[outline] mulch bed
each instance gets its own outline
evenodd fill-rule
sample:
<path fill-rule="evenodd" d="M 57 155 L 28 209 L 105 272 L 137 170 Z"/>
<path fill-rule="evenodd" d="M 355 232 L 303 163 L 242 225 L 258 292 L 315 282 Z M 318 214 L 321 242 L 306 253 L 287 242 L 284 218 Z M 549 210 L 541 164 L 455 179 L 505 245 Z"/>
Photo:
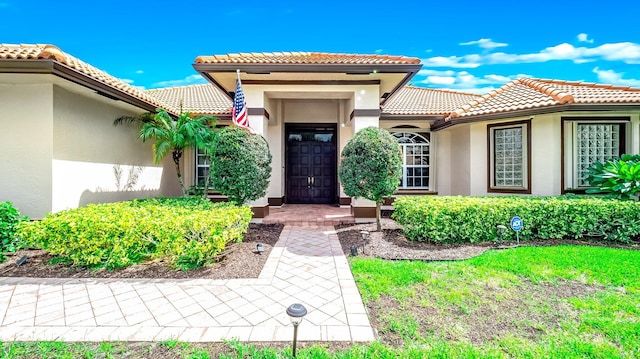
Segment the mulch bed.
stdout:
<path fill-rule="evenodd" d="M 416 242 L 407 240 L 399 226 L 393 220 L 382 218 L 382 233 L 376 231 L 376 225 L 371 223 L 363 224 L 343 224 L 335 227 L 345 255 L 350 256 L 351 247 L 355 245 L 359 256 L 380 258 L 390 260 L 411 260 L 434 261 L 459 260 L 467 259 L 480 255 L 490 249 L 499 249 L 514 248 L 518 246 L 515 242 L 489 242 L 474 244 L 444 244 L 429 242 Z M 640 250 L 640 242 L 623 243 L 609 242 L 598 240 L 539 240 L 520 242 L 520 246 L 542 246 L 573 245 L 596 246 L 636 250 Z M 360 232 L 364 230 L 369 232 L 369 238 L 365 243 L 363 252 L 363 240 Z"/>
<path fill-rule="evenodd" d="M 197 269 L 183 270 L 172 268 L 161 260 L 150 261 L 117 270 L 98 269 L 94 270 L 81 267 L 75 267 L 67 263 L 51 263 L 56 259 L 42 250 L 21 251 L 8 255 L 6 261 L 0 264 L 0 276 L 12 277 L 61 278 L 137 278 L 154 279 L 158 278 L 177 279 L 218 279 L 257 278 L 263 267 L 284 226 L 280 224 L 251 224 L 242 242 L 228 247 L 225 255 L 217 262 Z M 359 256 L 396 260 L 414 260 L 431 261 L 460 260 L 475 257 L 490 249 L 512 248 L 516 243 L 490 243 L 446 245 L 428 242 L 413 242 L 406 239 L 400 227 L 392 219 L 382 218 L 383 232 L 376 232 L 376 227 L 374 223 L 358 224 L 346 224 L 335 226 L 344 254 L 349 257 L 352 245 L 356 247 Z M 636 242 L 627 244 L 596 241 L 560 240 L 525 241 L 521 245 L 536 246 L 559 245 L 588 245 L 640 250 L 640 243 Z M 371 235 L 364 246 L 361 233 L 365 229 Z M 259 255 L 256 251 L 256 243 L 263 243 L 264 253 Z M 27 261 L 18 267 L 15 262 L 27 254 Z"/>
<path fill-rule="evenodd" d="M 265 263 L 273 246 L 278 240 L 284 226 L 280 224 L 251 224 L 241 243 L 233 244 L 227 248 L 227 254 L 220 258 L 218 262 L 195 269 L 185 271 L 173 268 L 160 260 L 146 262 L 121 269 L 113 270 L 99 269 L 93 270 L 82 267 L 75 267 L 67 263 L 50 264 L 54 257 L 41 250 L 33 250 L 21 251 L 8 255 L 6 261 L 0 265 L 0 276 L 9 277 L 64 278 L 140 278 L 153 279 L 157 278 L 180 279 L 194 279 L 198 278 L 211 279 L 257 278 Z M 263 243 L 264 253 L 260 254 L 256 253 L 256 243 Z M 23 255 L 27 255 L 27 261 L 18 267 L 16 263 Z"/>

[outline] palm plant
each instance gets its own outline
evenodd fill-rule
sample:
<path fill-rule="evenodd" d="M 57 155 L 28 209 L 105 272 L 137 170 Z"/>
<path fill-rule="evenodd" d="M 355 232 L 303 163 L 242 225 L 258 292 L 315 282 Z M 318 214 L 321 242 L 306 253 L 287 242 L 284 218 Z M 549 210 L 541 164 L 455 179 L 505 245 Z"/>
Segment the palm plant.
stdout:
<path fill-rule="evenodd" d="M 212 116 L 194 116 L 193 118 L 189 112 L 181 112 L 175 120 L 171 115 L 164 110 L 158 109 L 156 113 L 146 113 L 136 117 L 124 116 L 119 118 L 114 121 L 114 125 L 127 124 L 132 124 L 140 127 L 139 138 L 144 142 L 151 139 L 156 140 L 152 146 L 153 152 L 153 159 L 155 164 L 160 164 L 169 153 L 171 152 L 179 183 L 184 195 L 187 192 L 182 175 L 180 167 L 180 161 L 183 155 L 184 150 L 188 148 L 194 148 L 205 149 L 213 139 L 213 128 L 215 124 L 216 118 Z"/>

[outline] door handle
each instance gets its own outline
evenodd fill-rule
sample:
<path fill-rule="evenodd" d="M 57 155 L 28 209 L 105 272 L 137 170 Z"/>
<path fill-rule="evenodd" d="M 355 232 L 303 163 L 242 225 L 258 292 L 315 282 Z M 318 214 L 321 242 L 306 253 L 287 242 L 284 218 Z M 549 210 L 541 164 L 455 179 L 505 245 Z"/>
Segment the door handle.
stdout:
<path fill-rule="evenodd" d="M 314 185 L 315 179 L 314 177 L 311 177 L 311 185 Z"/>

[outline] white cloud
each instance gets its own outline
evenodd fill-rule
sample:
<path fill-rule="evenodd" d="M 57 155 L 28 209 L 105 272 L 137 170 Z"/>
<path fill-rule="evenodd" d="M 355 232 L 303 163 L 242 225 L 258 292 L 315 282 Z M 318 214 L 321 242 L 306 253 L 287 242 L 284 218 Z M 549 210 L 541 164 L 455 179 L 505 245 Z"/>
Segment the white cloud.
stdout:
<path fill-rule="evenodd" d="M 129 85 L 133 84 L 134 80 L 130 79 L 122 78 L 121 80 L 128 84 L 131 84 Z"/>
<path fill-rule="evenodd" d="M 579 42 L 593 43 L 594 41 L 593 39 L 589 39 L 588 36 L 589 35 L 585 33 L 581 33 L 577 35 L 577 38 Z"/>
<path fill-rule="evenodd" d="M 640 44 L 629 42 L 621 42 L 619 43 L 611 43 L 593 47 L 576 47 L 567 43 L 560 44 L 543 49 L 536 53 L 520 54 L 513 54 L 501 52 L 482 54 L 472 54 L 460 56 L 453 56 L 445 57 L 441 56 L 433 57 L 422 60 L 425 67 L 477 68 L 482 65 L 492 64 L 540 63 L 549 61 L 566 60 L 576 63 L 582 63 L 600 60 L 615 61 L 619 61 L 629 64 L 640 64 Z"/>
<path fill-rule="evenodd" d="M 423 66 L 428 67 L 441 67 L 464 68 L 475 68 L 481 66 L 482 64 L 479 60 L 481 59 L 479 55 L 466 55 L 461 57 L 457 56 L 450 56 L 448 57 L 438 56 L 425 59 L 422 60 Z"/>
<path fill-rule="evenodd" d="M 376 49 L 374 52 L 377 54 L 382 54 L 384 52 L 383 49 Z"/>
<path fill-rule="evenodd" d="M 616 85 L 625 86 L 640 87 L 640 79 L 627 79 L 623 78 L 624 73 L 619 73 L 612 70 L 600 70 L 599 67 L 594 67 L 593 71 L 597 76 L 599 82 L 611 84 Z"/>
<path fill-rule="evenodd" d="M 208 82 L 199 74 L 193 74 L 195 75 L 190 75 L 183 79 L 177 80 L 170 80 L 157 82 L 152 84 L 152 88 L 171 87 L 183 86 L 197 84 L 205 84 Z"/>
<path fill-rule="evenodd" d="M 145 72 L 142 70 L 138 70 L 134 73 L 138 74 L 142 74 Z"/>
<path fill-rule="evenodd" d="M 451 76 L 455 74 L 456 72 L 452 70 L 439 70 L 425 69 L 421 69 L 417 74 L 417 75 L 428 76 Z"/>
<path fill-rule="evenodd" d="M 426 80 L 428 83 L 438 85 L 451 85 L 455 83 L 456 79 L 455 77 L 451 76 L 428 76 Z"/>
<path fill-rule="evenodd" d="M 481 48 L 488 50 L 491 50 L 495 48 L 508 46 L 508 44 L 507 43 L 503 43 L 495 42 L 488 38 L 482 38 L 478 40 L 460 43 L 458 44 L 464 46 L 473 45 L 477 45 Z"/>
<path fill-rule="evenodd" d="M 517 78 L 526 77 L 533 77 L 525 74 L 520 74 L 508 76 L 493 74 L 489 74 L 481 76 L 476 76 L 466 71 L 454 72 L 456 71 L 447 71 L 428 70 L 417 73 L 427 77 L 419 82 L 428 85 L 433 85 L 434 88 L 445 89 L 474 93 L 487 93 Z"/>

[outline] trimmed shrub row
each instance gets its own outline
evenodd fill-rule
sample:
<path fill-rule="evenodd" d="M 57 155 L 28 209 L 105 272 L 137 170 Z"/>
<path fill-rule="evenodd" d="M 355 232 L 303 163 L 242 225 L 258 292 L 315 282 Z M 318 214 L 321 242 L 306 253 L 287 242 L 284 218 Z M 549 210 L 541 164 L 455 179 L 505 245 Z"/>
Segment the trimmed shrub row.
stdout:
<path fill-rule="evenodd" d="M 510 218 L 517 215 L 523 219 L 524 226 L 520 233 L 520 240 L 541 239 L 560 239 L 599 238 L 613 241 L 628 242 L 638 238 L 640 234 L 640 203 L 603 198 L 569 196 L 553 197 L 464 197 L 425 196 L 421 197 L 398 197 L 395 201 L 393 218 L 404 227 L 405 236 L 414 241 L 428 241 L 442 243 L 476 243 L 497 240 L 496 225 L 505 225 L 508 229 Z M 515 233 L 509 228 L 502 239 L 515 241 Z"/>
<path fill-rule="evenodd" d="M 22 216 L 17 209 L 13 206 L 11 202 L 0 202 L 0 253 L 16 251 L 20 245 L 18 240 L 16 239 L 15 234 L 20 222 L 29 220 L 26 216 Z"/>
<path fill-rule="evenodd" d="M 251 208 L 244 206 L 240 207 L 227 203 L 214 203 L 200 198 L 182 198 L 180 199 L 161 199 L 139 200 L 106 204 L 94 204 L 79 208 L 48 215 L 42 221 L 22 224 L 17 234 L 28 246 L 43 249 L 52 254 L 68 258 L 76 265 L 95 267 L 117 268 L 124 267 L 148 258 L 162 258 L 169 263 L 179 267 L 195 267 L 200 266 L 211 260 L 225 248 L 226 244 L 233 241 L 240 242 L 248 227 L 252 215 Z"/>

